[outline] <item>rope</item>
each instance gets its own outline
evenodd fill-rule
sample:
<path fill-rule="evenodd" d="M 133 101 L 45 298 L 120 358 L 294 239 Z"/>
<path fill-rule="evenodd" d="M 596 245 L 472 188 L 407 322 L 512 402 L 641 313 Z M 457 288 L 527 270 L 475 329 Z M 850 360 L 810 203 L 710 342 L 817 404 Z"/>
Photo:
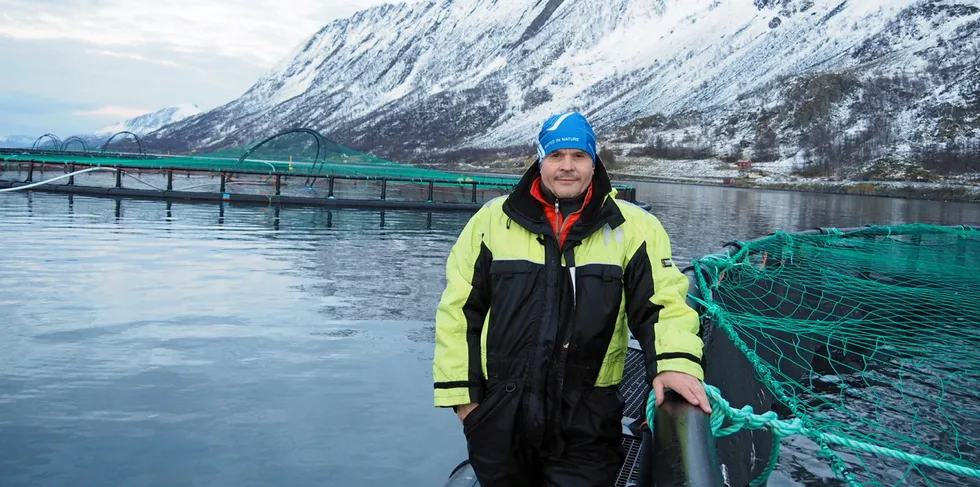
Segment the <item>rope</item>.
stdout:
<path fill-rule="evenodd" d="M 733 408 L 718 388 L 707 384 L 703 384 L 712 408 L 710 419 L 713 437 L 724 437 L 738 432 L 744 429 L 753 430 L 768 429 L 774 437 L 773 449 L 765 470 L 749 484 L 753 487 L 760 487 L 765 485 L 778 463 L 781 439 L 794 435 L 803 435 L 819 443 L 834 444 L 852 449 L 905 461 L 915 465 L 922 465 L 965 476 L 980 478 L 980 469 L 970 467 L 850 439 L 837 435 L 821 432 L 809 427 L 801 419 L 780 420 L 775 412 L 770 411 L 760 415 L 755 413 L 751 406 L 747 405 L 739 409 Z M 648 397 L 646 412 L 646 419 L 651 432 L 655 431 L 656 401 L 655 392 L 651 391 Z M 860 487 L 862 484 L 849 475 L 845 480 L 853 487 Z M 727 419 L 729 426 L 723 427 Z"/>

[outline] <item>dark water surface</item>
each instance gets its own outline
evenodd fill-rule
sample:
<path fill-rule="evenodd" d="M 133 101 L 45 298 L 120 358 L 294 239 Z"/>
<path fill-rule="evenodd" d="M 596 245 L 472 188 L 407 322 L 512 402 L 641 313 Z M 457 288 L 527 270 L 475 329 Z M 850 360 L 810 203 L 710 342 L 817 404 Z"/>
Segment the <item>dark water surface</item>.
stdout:
<path fill-rule="evenodd" d="M 0 486 L 200 485 L 205 486 L 441 486 L 450 470 L 466 455 L 462 434 L 453 413 L 431 407 L 432 320 L 444 283 L 444 260 L 469 215 L 379 211 L 265 208 L 103 199 L 52 194 L 0 193 Z M 668 185 L 640 184 L 639 198 L 651 203 L 673 238 L 675 255 L 682 263 L 703 254 L 717 252 L 726 241 L 759 237 L 774 230 L 910 222 L 980 224 L 980 205 Z M 788 445 L 772 485 L 800 485 L 807 479 L 833 477 L 822 461 L 805 454 L 807 447 Z"/>

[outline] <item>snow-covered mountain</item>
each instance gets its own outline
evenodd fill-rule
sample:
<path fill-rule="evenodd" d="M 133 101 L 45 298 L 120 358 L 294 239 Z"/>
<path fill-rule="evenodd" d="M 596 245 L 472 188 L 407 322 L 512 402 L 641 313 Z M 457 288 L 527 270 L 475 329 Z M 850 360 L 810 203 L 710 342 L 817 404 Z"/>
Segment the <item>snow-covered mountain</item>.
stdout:
<path fill-rule="evenodd" d="M 758 159 L 795 158 L 813 170 L 846 160 L 862 164 L 878 158 L 913 158 L 950 141 L 957 150 L 977 145 L 980 117 L 980 7 L 975 0 L 433 0 L 375 7 L 326 25 L 260 79 L 242 97 L 207 113 L 164 127 L 147 138 L 172 150 L 208 150 L 251 143 L 290 127 L 310 127 L 339 142 L 407 163 L 505 149 L 529 154 L 540 123 L 553 113 L 579 109 L 590 117 L 607 146 L 623 152 L 656 155 L 672 150 L 709 156 Z"/>
<path fill-rule="evenodd" d="M 203 112 L 196 105 L 188 104 L 181 104 L 172 107 L 168 107 L 160 110 L 135 117 L 113 125 L 108 126 L 95 132 L 94 135 L 104 137 L 108 137 L 123 131 L 128 131 L 136 134 L 142 136 L 159 129 L 169 124 L 181 121 Z"/>
<path fill-rule="evenodd" d="M 32 146 L 37 137 L 33 137 L 21 135 L 4 136 L 0 135 L 0 148 L 28 148 Z"/>

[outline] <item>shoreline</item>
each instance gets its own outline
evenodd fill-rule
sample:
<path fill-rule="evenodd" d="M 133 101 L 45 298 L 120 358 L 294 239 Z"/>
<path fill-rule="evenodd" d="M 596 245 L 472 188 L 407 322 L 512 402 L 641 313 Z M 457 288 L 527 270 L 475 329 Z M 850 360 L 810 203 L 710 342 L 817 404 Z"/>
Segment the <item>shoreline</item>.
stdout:
<path fill-rule="evenodd" d="M 639 168 L 627 167 L 618 169 L 607 169 L 610 177 L 614 182 L 623 184 L 638 183 L 653 183 L 719 187 L 724 188 L 800 192 L 907 199 L 947 202 L 980 203 L 980 184 L 952 182 L 876 181 L 841 181 L 818 179 L 774 180 L 770 178 L 755 178 L 684 177 L 678 174 L 674 177 L 653 176 L 629 170 Z M 441 165 L 440 169 L 469 174 L 481 174 L 505 175 L 519 177 L 524 173 L 525 167 L 495 167 L 491 165 L 455 164 L 453 168 Z"/>
<path fill-rule="evenodd" d="M 615 181 L 628 184 L 632 182 L 721 187 L 726 188 L 815 193 L 907 199 L 948 202 L 980 203 L 980 185 L 973 185 L 954 183 L 921 183 L 897 181 L 814 181 L 760 182 L 738 180 L 729 184 L 705 180 L 682 180 L 647 176 L 625 173 L 610 172 L 610 177 Z"/>

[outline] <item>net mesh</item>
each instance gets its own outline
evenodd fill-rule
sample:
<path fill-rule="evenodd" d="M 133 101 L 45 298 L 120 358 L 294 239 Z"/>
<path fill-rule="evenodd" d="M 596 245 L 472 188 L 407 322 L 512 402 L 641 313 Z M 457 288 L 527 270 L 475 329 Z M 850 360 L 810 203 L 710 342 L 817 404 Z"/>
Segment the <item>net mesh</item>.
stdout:
<path fill-rule="evenodd" d="M 785 415 L 799 422 L 841 479 L 853 485 L 980 485 L 980 390 L 980 230 L 968 227 L 942 227 L 914 224 L 809 234 L 777 233 L 757 241 L 736 243 L 726 255 L 708 256 L 695 262 L 704 312 L 735 342 L 739 342 L 759 377 L 781 404 Z M 942 465 L 942 469 L 924 465 L 923 458 Z M 900 459 L 891 450 L 909 454 Z M 841 438 L 832 445 L 826 438 Z"/>

